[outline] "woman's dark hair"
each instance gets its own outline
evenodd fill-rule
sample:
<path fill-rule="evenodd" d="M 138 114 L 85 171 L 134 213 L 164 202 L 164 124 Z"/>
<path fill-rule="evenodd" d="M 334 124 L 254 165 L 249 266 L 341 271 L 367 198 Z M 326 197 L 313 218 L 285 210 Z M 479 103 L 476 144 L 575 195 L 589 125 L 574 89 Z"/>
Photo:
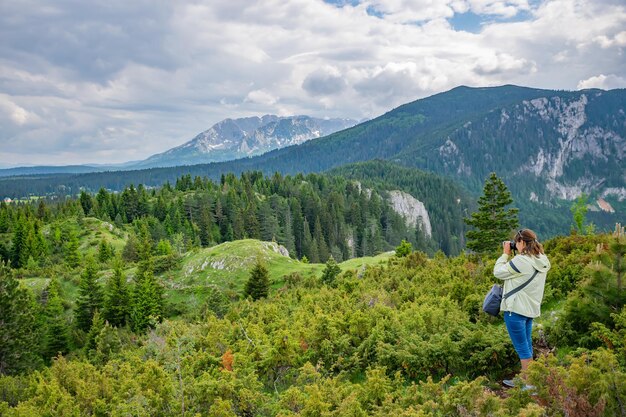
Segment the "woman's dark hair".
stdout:
<path fill-rule="evenodd" d="M 526 246 L 521 252 L 521 254 L 539 256 L 540 254 L 544 254 L 544 250 L 542 244 L 538 242 L 536 233 L 529 229 L 520 229 L 516 234 L 514 238 L 515 242 L 524 241 Z"/>

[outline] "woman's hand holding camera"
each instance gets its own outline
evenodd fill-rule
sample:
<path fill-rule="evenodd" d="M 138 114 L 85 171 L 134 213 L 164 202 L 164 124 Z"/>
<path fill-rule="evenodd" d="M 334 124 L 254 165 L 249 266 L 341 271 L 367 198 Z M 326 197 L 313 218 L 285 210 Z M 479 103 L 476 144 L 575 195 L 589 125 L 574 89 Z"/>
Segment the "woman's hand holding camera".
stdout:
<path fill-rule="evenodd" d="M 515 242 L 511 241 L 505 241 L 502 243 L 503 249 L 503 253 L 509 255 L 516 250 Z"/>

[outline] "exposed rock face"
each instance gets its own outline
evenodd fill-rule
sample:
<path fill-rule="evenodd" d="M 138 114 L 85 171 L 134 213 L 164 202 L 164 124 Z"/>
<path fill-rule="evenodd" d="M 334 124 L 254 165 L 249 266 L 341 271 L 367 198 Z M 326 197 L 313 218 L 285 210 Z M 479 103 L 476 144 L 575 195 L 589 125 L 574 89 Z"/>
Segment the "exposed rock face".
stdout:
<path fill-rule="evenodd" d="M 428 213 L 423 203 L 416 199 L 411 195 L 402 191 L 395 190 L 389 192 L 390 201 L 394 210 L 405 218 L 408 225 L 416 227 L 419 221 L 420 222 L 422 230 L 428 237 L 432 237 L 432 229 Z"/>
<path fill-rule="evenodd" d="M 579 92 L 545 92 L 546 96 L 523 100 L 493 110 L 472 122 L 467 123 L 442 137 L 436 149 L 438 160 L 428 160 L 431 165 L 440 165 L 446 173 L 463 181 L 478 176 L 484 178 L 491 172 L 498 172 L 508 186 L 513 183 L 514 198 L 525 198 L 531 201 L 550 205 L 556 200 L 572 200 L 584 193 L 602 198 L 608 196 L 624 199 L 626 194 L 621 191 L 626 174 L 624 158 L 626 154 L 626 104 L 622 94 L 597 90 L 586 90 Z"/>
<path fill-rule="evenodd" d="M 282 255 L 282 256 L 289 257 L 290 255 L 288 249 L 283 246 L 275 242 L 262 242 L 264 248 L 267 249 L 271 250 Z"/>
<path fill-rule="evenodd" d="M 613 131 L 600 126 L 587 125 L 588 119 L 586 108 L 588 101 L 587 95 L 581 94 L 579 99 L 568 102 L 558 97 L 537 99 L 524 102 L 524 114 L 528 117 L 538 116 L 544 122 L 553 124 L 559 135 L 557 146 L 550 150 L 540 147 L 535 157 L 531 157 L 528 162 L 521 167 L 520 171 L 530 172 L 546 180 L 546 187 L 552 197 L 568 200 L 572 200 L 584 193 L 600 189 L 605 180 L 601 177 L 581 175 L 576 178 L 566 178 L 565 171 L 568 166 L 577 161 L 588 160 L 598 163 L 606 162 L 614 158 L 622 160 L 626 151 L 626 140 Z"/>
<path fill-rule="evenodd" d="M 599 206 L 601 210 L 607 212 L 614 213 L 615 211 L 611 205 L 603 199 L 601 198 L 600 197 L 597 201 L 597 205 Z"/>
<path fill-rule="evenodd" d="M 138 166 L 164 166 L 225 161 L 262 154 L 271 150 L 302 143 L 306 141 L 324 136 L 353 126 L 358 122 L 348 119 L 322 119 L 305 116 L 282 117 L 271 115 L 266 115 L 262 117 L 254 117 L 235 119 L 226 119 L 214 125 L 207 130 L 199 134 L 191 141 L 160 154 L 154 155 L 138 164 Z"/>

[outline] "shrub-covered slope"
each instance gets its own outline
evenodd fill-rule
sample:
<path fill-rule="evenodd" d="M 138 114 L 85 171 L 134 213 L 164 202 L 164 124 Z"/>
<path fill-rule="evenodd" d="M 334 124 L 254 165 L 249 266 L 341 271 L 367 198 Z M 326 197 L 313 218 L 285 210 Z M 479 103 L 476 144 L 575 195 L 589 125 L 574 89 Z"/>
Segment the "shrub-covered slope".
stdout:
<path fill-rule="evenodd" d="M 460 415 L 529 416 L 622 415 L 626 396 L 626 347 L 623 340 L 626 330 L 625 298 L 619 274 L 624 260 L 624 243 L 609 235 L 560 237 L 544 244 L 554 266 L 548 277 L 543 315 L 533 333 L 539 358 L 530 368 L 529 382 L 536 386 L 535 395 L 516 389 L 503 393 L 498 381 L 517 373 L 519 365 L 501 320 L 488 317 L 479 311 L 483 296 L 492 283 L 493 258 L 480 259 L 463 255 L 448 259 L 440 253 L 431 259 L 417 251 L 404 258 L 391 257 L 381 265 L 346 269 L 334 280 L 325 285 L 319 278 L 295 274 L 272 289 L 268 298 L 253 302 L 248 299 L 232 300 L 224 307 L 209 302 L 204 315 L 165 321 L 143 336 L 131 335 L 128 330 L 103 326 L 91 351 L 78 350 L 36 373 L 0 377 L 0 412 L 7 416 L 66 415 L 335 416 L 453 416 Z M 188 265 L 200 265 L 216 254 L 207 252 L 188 256 Z M 241 242 L 242 249 L 250 251 L 265 244 Z"/>

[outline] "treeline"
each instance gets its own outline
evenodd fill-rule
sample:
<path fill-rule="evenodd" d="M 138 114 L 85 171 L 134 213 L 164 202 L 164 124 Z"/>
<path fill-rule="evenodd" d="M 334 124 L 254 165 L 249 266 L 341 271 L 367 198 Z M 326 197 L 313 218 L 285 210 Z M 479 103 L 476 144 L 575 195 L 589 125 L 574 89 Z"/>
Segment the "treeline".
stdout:
<path fill-rule="evenodd" d="M 94 195 L 83 190 L 78 198 L 53 202 L 43 199 L 27 204 L 0 204 L 0 233 L 9 233 L 11 241 L 0 242 L 0 256 L 15 268 L 24 267 L 29 261 L 42 264 L 52 255 L 60 255 L 71 268 L 76 264 L 77 238 L 71 232 L 54 221 L 70 216 L 92 216 L 119 226 L 134 225 L 135 232 L 144 224 L 155 247 L 162 241 L 181 248 L 180 252 L 195 246 L 206 247 L 228 241 L 250 238 L 276 242 L 286 247 L 291 257 L 299 259 L 305 257 L 311 262 L 326 262 L 331 255 L 336 261 L 375 254 L 392 249 L 404 238 L 417 248 L 432 253 L 440 249 L 449 254 L 457 254 L 463 246 L 462 208 L 465 204 L 460 204 L 459 191 L 449 183 L 433 175 L 428 175 L 407 169 L 392 177 L 367 180 L 374 173 L 377 166 L 364 164 L 357 173 L 345 176 L 366 180 L 371 189 L 341 175 L 264 176 L 259 172 L 249 172 L 237 177 L 232 174 L 223 175 L 218 183 L 188 174 L 177 179 L 174 185 L 167 183 L 159 189 L 129 186 L 120 193 L 110 192 L 102 188 Z M 403 217 L 392 209 L 385 191 L 396 186 L 422 197 L 433 223 L 432 239 L 419 227 L 408 227 Z M 136 240 L 131 235 L 125 255 L 131 261 L 137 260 L 132 248 Z M 42 231 L 48 223 L 50 229 L 45 237 Z"/>

